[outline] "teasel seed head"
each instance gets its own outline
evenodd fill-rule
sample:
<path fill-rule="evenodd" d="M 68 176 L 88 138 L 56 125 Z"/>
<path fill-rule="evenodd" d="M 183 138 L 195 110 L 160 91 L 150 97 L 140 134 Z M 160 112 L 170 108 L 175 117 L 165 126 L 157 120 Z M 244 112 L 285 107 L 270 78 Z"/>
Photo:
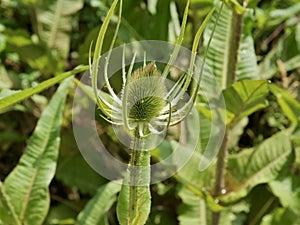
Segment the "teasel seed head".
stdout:
<path fill-rule="evenodd" d="M 163 98 L 166 96 L 167 92 L 165 85 L 160 72 L 156 67 L 155 63 L 152 62 L 142 68 L 140 68 L 133 72 L 133 73 L 127 88 L 128 88 L 127 106 L 129 114 L 129 119 L 138 122 L 148 122 L 155 117 L 159 115 L 161 111 L 166 104 L 166 100 Z"/>

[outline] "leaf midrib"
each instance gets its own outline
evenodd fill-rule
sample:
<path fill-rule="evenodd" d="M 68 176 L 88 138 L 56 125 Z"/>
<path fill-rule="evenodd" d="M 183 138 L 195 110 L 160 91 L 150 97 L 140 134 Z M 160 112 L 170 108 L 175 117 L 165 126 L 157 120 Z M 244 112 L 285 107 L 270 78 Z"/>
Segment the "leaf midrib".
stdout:
<path fill-rule="evenodd" d="M 26 194 L 25 200 L 23 204 L 23 209 L 20 214 L 20 220 L 23 221 L 25 216 L 27 212 L 28 207 L 28 203 L 29 203 L 33 188 L 33 186 L 37 179 L 38 172 L 40 168 L 41 167 L 37 167 L 34 171 L 34 175 L 32 177 L 28 190 Z M 42 148 L 43 150 L 40 155 L 42 156 L 45 152 L 50 138 L 52 129 L 45 129 L 48 131 L 46 137 L 46 141 L 44 141 L 44 144 Z M 54 108 L 53 112 L 55 112 L 55 116 L 53 116 L 51 122 L 48 123 L 51 124 L 50 128 L 54 127 L 53 126 L 54 121 L 56 117 L 58 110 L 60 107 L 61 102 L 56 104 L 56 108 Z M 60 101 L 63 98 L 59 98 Z M 24 205 L 25 203 L 25 207 Z"/>
<path fill-rule="evenodd" d="M 238 111 L 234 113 L 235 115 L 235 117 L 229 122 L 228 126 L 230 127 L 234 126 L 234 125 L 240 118 L 240 116 L 244 110 L 250 100 L 261 87 L 263 87 L 263 85 L 266 85 L 266 82 L 262 82 L 261 84 L 254 89 L 246 99 L 247 100 L 243 101 L 244 104 L 240 107 Z M 246 88 L 245 90 L 248 92 L 248 91 Z M 244 86 L 244 83 L 243 84 Z"/>
<path fill-rule="evenodd" d="M 252 176 L 243 183 L 242 187 L 246 187 L 250 185 L 248 184 L 251 183 L 253 179 L 254 179 L 260 175 L 260 174 L 265 172 L 267 170 L 271 168 L 279 162 L 277 161 L 281 161 L 289 155 L 290 155 L 291 151 L 287 151 L 285 152 L 275 159 L 273 160 L 265 166 L 260 170 L 259 170 L 253 174 L 252 175 Z M 255 183 L 254 184 L 255 186 Z"/>
<path fill-rule="evenodd" d="M 54 47 L 57 34 L 58 30 L 59 21 L 62 16 L 62 9 L 63 1 L 65 0 L 58 0 L 56 6 L 54 18 L 53 25 L 51 28 L 49 41 L 48 44 L 49 47 Z"/>
<path fill-rule="evenodd" d="M 5 202 L 6 206 L 8 209 L 14 221 L 13 222 L 17 225 L 21 225 L 21 223 L 17 215 L 16 214 L 14 209 L 13 206 L 12 206 L 10 201 L 9 196 L 6 195 L 4 187 L 1 181 L 0 182 L 0 200 L 1 200 Z M 1 219 L 0 217 L 0 222 L 2 222 Z"/>

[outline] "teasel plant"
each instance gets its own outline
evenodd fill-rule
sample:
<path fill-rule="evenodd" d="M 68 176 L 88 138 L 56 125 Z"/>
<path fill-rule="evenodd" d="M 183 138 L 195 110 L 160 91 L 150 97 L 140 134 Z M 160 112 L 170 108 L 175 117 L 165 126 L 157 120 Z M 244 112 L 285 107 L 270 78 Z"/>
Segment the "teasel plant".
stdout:
<path fill-rule="evenodd" d="M 199 89 L 199 85 L 204 68 L 206 54 L 204 54 L 204 59 L 200 67 L 195 67 L 198 46 L 205 27 L 216 7 L 211 9 L 197 31 L 193 41 L 188 71 L 181 76 L 171 88 L 166 86 L 164 82 L 169 74 L 172 65 L 175 61 L 179 53 L 182 44 L 187 22 L 190 0 L 187 0 L 182 22 L 180 32 L 174 44 L 174 48 L 168 62 L 161 73 L 157 68 L 155 62 L 151 62 L 147 64 L 146 56 L 148 52 L 145 52 L 144 62 L 142 67 L 134 70 L 136 56 L 134 53 L 128 69 L 126 72 L 125 57 L 125 47 L 123 48 L 122 67 L 122 86 L 120 95 L 117 94 L 110 83 L 108 75 L 108 65 L 110 61 L 111 52 L 114 47 L 121 21 L 122 11 L 122 0 L 119 1 L 119 10 L 117 24 L 110 46 L 109 50 L 104 60 L 104 68 L 99 67 L 101 58 L 102 50 L 105 34 L 114 11 L 118 4 L 118 0 L 114 0 L 101 27 L 93 51 L 91 43 L 89 65 L 93 91 L 96 98 L 96 102 L 101 112 L 100 116 L 113 125 L 123 127 L 131 139 L 130 152 L 130 158 L 117 204 L 117 214 L 120 225 L 140 225 L 145 224 L 149 216 L 151 204 L 150 183 L 151 176 L 150 165 L 150 151 L 145 144 L 145 140 L 153 135 L 158 135 L 166 132 L 169 127 L 176 125 L 183 121 L 189 114 L 195 102 Z M 99 69 L 103 69 L 104 80 L 108 95 L 104 97 L 97 88 Z M 178 104 L 187 92 L 190 98 L 183 104 Z"/>

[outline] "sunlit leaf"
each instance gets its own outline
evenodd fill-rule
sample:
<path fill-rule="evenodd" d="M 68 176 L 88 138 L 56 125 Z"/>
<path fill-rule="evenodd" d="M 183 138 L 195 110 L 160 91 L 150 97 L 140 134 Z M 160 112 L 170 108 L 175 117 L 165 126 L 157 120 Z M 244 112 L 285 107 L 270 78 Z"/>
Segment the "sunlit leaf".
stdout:
<path fill-rule="evenodd" d="M 16 214 L 16 213 L 8 195 L 5 193 L 5 189 L 2 182 L 0 182 L 0 224 L 4 223 L 8 225 L 12 225 L 16 224 L 17 225 L 21 225 L 21 222 Z"/>
<path fill-rule="evenodd" d="M 276 134 L 269 138 L 253 149 L 244 150 L 240 153 L 231 155 L 228 159 L 228 169 L 226 177 L 228 184 L 227 189 L 228 193 L 221 197 L 224 201 L 228 201 L 244 197 L 249 191 L 252 188 L 258 184 L 269 182 L 278 176 L 282 168 L 289 160 L 292 150 L 291 140 L 288 138 L 291 134 L 291 130 L 289 129 Z"/>
<path fill-rule="evenodd" d="M 65 100 L 67 95 L 71 80 L 67 79 L 61 84 L 40 118 L 33 134 L 30 139 L 25 151 L 18 164 L 5 180 L 4 184 L 5 192 L 9 197 L 13 208 L 18 218 L 23 224 L 38 225 L 42 223 L 46 216 L 50 205 L 50 196 L 48 187 L 54 175 L 60 142 L 60 129 Z"/>
<path fill-rule="evenodd" d="M 183 202 L 179 207 L 178 210 L 178 220 L 180 225 L 194 225 L 196 224 L 207 225 L 207 221 L 206 216 L 207 212 L 206 211 L 206 206 L 205 201 L 197 196 L 192 192 L 186 188 L 182 186 L 178 192 L 178 194 Z"/>
<path fill-rule="evenodd" d="M 69 33 L 72 29 L 72 15 L 83 7 L 83 1 L 79 0 L 58 0 L 54 1 L 41 1 L 36 4 L 37 19 L 38 25 L 38 29 L 37 29 L 42 40 L 46 43 L 49 48 L 54 48 L 58 50 L 63 58 L 66 58 L 68 55 L 70 47 L 70 43 L 71 37 Z"/>
<path fill-rule="evenodd" d="M 99 188 L 96 194 L 87 204 L 83 210 L 78 216 L 78 221 L 77 219 L 76 225 L 95 225 L 100 223 L 101 224 L 107 224 L 103 221 L 107 221 L 107 213 L 117 199 L 117 198 L 116 194 L 120 191 L 121 187 L 121 185 L 113 181 L 104 185 Z"/>
<path fill-rule="evenodd" d="M 300 182 L 299 177 L 295 174 L 289 174 L 287 168 L 286 171 L 281 174 L 277 179 L 270 182 L 269 181 L 269 185 L 271 189 L 275 196 L 277 196 L 280 200 L 281 204 L 285 207 L 290 207 L 292 211 L 300 216 L 300 200 L 299 202 L 300 194 Z"/>
<path fill-rule="evenodd" d="M 84 71 L 88 69 L 88 66 L 79 66 L 73 70 L 68 72 L 63 73 L 57 76 L 47 80 L 39 84 L 34 87 L 19 91 L 13 94 L 6 97 L 0 99 L 0 110 L 1 110 L 16 103 L 25 99 L 35 94 L 40 92 L 45 89 L 50 87 L 59 82 L 71 76 Z"/>
<path fill-rule="evenodd" d="M 62 70 L 63 64 L 56 56 L 52 54 L 51 50 L 41 43 L 37 43 L 33 41 L 29 34 L 27 30 L 18 30 L 6 29 L 5 34 L 7 42 L 7 50 L 17 53 L 21 61 L 27 63 L 31 68 L 36 69 L 42 72 L 47 75 L 48 75 L 60 72 Z"/>
<path fill-rule="evenodd" d="M 298 124 L 300 119 L 300 103 L 287 91 L 273 84 L 269 86 L 271 91 L 276 97 L 276 99 L 286 117 L 293 123 L 296 124 Z"/>
<path fill-rule="evenodd" d="M 226 123 L 231 126 L 233 125 L 241 119 L 260 109 L 264 108 L 268 105 L 265 97 L 269 94 L 269 86 L 268 81 L 263 80 L 258 81 L 246 80 L 244 81 L 236 82 L 233 86 L 223 91 L 226 107 L 226 114 L 227 118 Z"/>
<path fill-rule="evenodd" d="M 209 48 L 206 62 L 215 76 L 218 81 L 220 86 L 222 89 L 226 87 L 228 76 L 232 76 L 232 74 L 228 74 L 228 64 L 230 57 L 232 34 L 233 30 L 232 17 L 233 17 L 232 12 L 227 6 L 224 6 L 213 37 L 211 44 Z M 243 30 L 240 44 L 240 48 L 238 52 L 237 72 L 237 80 L 254 79 L 259 79 L 259 76 L 257 72 L 257 66 L 254 48 L 253 38 L 244 31 Z M 216 10 L 212 18 L 208 24 L 207 28 L 204 33 L 204 46 L 207 46 L 208 41 L 213 29 L 215 22 L 216 22 L 218 10 Z M 236 45 L 239 43 L 233 43 Z M 243 29 L 247 29 L 246 27 Z"/>

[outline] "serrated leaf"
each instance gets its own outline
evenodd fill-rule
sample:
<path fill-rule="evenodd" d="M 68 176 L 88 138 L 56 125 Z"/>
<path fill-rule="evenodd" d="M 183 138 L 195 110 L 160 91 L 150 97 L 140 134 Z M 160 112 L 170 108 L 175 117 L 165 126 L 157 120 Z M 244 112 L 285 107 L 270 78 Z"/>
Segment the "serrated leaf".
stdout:
<path fill-rule="evenodd" d="M 228 158 L 228 168 L 226 177 L 228 185 L 226 188 L 228 192 L 227 194 L 221 197 L 222 200 L 227 201 L 235 200 L 243 197 L 255 186 L 262 183 L 266 183 L 277 177 L 283 167 L 289 160 L 289 156 L 291 155 L 292 149 L 291 141 L 289 137 L 291 134 L 291 129 L 280 132 L 267 139 L 259 145 L 252 149 L 244 150 L 240 153 L 232 155 Z"/>
<path fill-rule="evenodd" d="M 111 182 L 106 184 L 100 187 L 97 192 L 95 196 L 89 201 L 85 207 L 80 213 L 78 216 L 77 220 L 76 225 L 88 225 L 105 224 L 101 221 L 103 221 L 107 220 L 107 213 L 117 198 L 117 194 L 120 190 L 121 189 L 121 185 L 120 184 L 113 181 Z"/>
<path fill-rule="evenodd" d="M 21 225 L 21 223 L 17 216 L 9 198 L 9 196 L 5 193 L 5 189 L 2 182 L 0 182 L 0 224 L 6 223 L 4 224 L 9 225 Z"/>
<path fill-rule="evenodd" d="M 267 106 L 266 97 L 269 92 L 269 86 L 268 81 L 262 80 L 257 81 L 251 80 L 246 80 L 244 81 L 236 82 L 233 86 L 223 91 L 223 95 L 225 100 L 226 108 L 226 117 L 227 115 L 226 124 L 232 126 L 241 119 L 249 115 L 254 112 Z"/>
<path fill-rule="evenodd" d="M 241 38 L 241 41 L 239 51 L 237 69 L 237 80 L 245 80 L 249 79 L 256 80 L 260 78 L 259 75 L 257 63 L 257 60 L 254 48 L 254 42 L 253 37 L 249 34 L 250 35 L 243 34 Z"/>
<path fill-rule="evenodd" d="M 68 34 L 72 28 L 72 19 L 71 15 L 80 10 L 83 6 L 83 1 L 79 0 L 58 0 L 56 1 L 42 1 L 35 5 L 37 13 L 38 31 L 41 38 L 47 45 L 50 48 L 54 48 L 58 50 L 63 58 L 65 58 L 68 56 L 70 45 L 70 34 Z"/>
<path fill-rule="evenodd" d="M 178 213 L 178 220 L 180 225 L 194 225 L 196 224 L 207 225 L 206 214 L 206 208 L 205 201 L 197 196 L 192 192 L 186 188 L 183 187 L 182 186 L 178 192 L 179 196 L 183 202 L 179 207 L 177 211 Z"/>
<path fill-rule="evenodd" d="M 233 28 L 232 19 L 233 15 L 232 11 L 225 5 L 223 8 L 210 45 L 208 50 L 206 62 L 210 68 L 213 75 L 214 74 L 219 83 L 220 86 L 223 90 L 226 86 L 227 80 L 229 75 L 231 76 L 232 74 L 228 74 L 228 64 L 230 57 L 230 50 L 231 42 L 233 34 Z M 246 26 L 242 32 L 242 35 L 239 43 L 240 47 L 238 51 L 237 71 L 236 72 L 237 76 L 236 80 L 255 79 L 259 79 L 259 75 L 257 72 L 257 66 L 255 54 L 254 45 L 253 39 L 250 34 L 248 35 L 246 31 Z M 203 36 L 204 40 L 204 47 L 207 47 L 208 42 L 216 21 L 219 9 L 217 9 L 214 13 L 211 20 L 209 22 Z"/>
<path fill-rule="evenodd" d="M 66 79 L 60 86 L 52 98 L 48 106 L 47 106 L 38 122 L 33 134 L 30 138 L 29 143 L 26 148 L 25 152 L 22 156 L 18 164 L 5 180 L 4 185 L 6 194 L 9 196 L 12 205 L 19 219 L 23 224 L 38 225 L 42 223 L 46 216 L 50 205 L 50 196 L 48 187 L 54 175 L 56 167 L 56 163 L 60 142 L 60 129 L 64 105 L 71 79 Z"/>

